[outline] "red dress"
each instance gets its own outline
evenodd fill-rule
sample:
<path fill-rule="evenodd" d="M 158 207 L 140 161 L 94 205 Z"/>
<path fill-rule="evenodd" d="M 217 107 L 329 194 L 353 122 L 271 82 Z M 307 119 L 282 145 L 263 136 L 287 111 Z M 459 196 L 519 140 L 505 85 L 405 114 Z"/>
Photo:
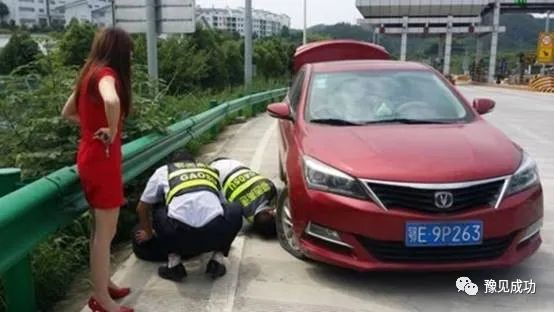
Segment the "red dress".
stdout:
<path fill-rule="evenodd" d="M 96 131 L 101 128 L 108 127 L 103 101 L 98 90 L 98 83 L 104 76 L 112 76 L 116 81 L 116 87 L 119 93 L 119 83 L 116 72 L 107 66 L 99 69 L 93 69 L 84 79 L 80 87 L 80 94 L 77 105 L 80 122 L 80 140 L 77 158 L 77 165 L 83 190 L 87 200 L 91 207 L 97 209 L 115 209 L 123 205 L 124 201 L 122 171 L 121 164 L 122 160 L 121 143 L 121 120 L 118 126 L 119 130 L 114 141 L 109 147 L 109 156 L 106 152 L 106 148 L 101 141 L 93 138 Z"/>

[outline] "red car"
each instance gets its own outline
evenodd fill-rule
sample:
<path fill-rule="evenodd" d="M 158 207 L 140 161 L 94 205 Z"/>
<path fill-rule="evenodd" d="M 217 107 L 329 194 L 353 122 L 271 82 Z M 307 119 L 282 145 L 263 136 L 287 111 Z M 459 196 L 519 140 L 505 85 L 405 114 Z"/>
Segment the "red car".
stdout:
<path fill-rule="evenodd" d="M 438 72 L 423 64 L 387 60 L 388 54 L 381 46 L 349 41 L 331 41 L 300 48 L 296 55 L 296 75 L 285 102 L 268 105 L 267 111 L 279 120 L 281 177 L 287 184 L 278 204 L 277 224 L 281 246 L 298 258 L 306 257 L 339 266 L 360 270 L 451 270 L 511 266 L 520 262 L 535 252 L 541 244 L 540 230 L 543 216 L 543 193 L 536 164 L 523 150 L 479 116 L 493 110 L 495 103 L 488 99 L 476 99 L 472 105 Z"/>

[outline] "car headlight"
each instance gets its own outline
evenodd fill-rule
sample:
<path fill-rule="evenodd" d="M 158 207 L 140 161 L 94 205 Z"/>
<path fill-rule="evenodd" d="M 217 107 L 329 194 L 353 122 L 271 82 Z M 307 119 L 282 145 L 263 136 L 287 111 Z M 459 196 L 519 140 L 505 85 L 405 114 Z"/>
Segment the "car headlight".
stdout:
<path fill-rule="evenodd" d="M 367 199 L 368 195 L 359 181 L 349 175 L 327 165 L 308 156 L 303 156 L 304 164 L 304 176 L 309 188 L 356 198 L 363 199 Z"/>
<path fill-rule="evenodd" d="M 509 185 L 506 191 L 506 196 L 511 195 L 522 191 L 526 189 L 539 183 L 540 179 L 538 170 L 536 162 L 527 154 L 525 152 L 520 166 L 510 179 Z"/>

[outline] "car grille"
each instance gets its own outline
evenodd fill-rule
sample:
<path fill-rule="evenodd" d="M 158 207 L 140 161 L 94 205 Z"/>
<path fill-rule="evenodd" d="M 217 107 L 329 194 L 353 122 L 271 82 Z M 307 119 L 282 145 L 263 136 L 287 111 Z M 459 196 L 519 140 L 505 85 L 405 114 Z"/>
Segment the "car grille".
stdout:
<path fill-rule="evenodd" d="M 488 239 L 483 241 L 481 245 L 465 246 L 431 247 L 406 247 L 403 242 L 394 242 L 373 240 L 365 237 L 358 237 L 358 241 L 376 258 L 381 261 L 394 262 L 428 262 L 432 263 L 451 262 L 490 260 L 500 257 L 511 244 L 515 235 L 514 234 L 505 237 Z"/>
<path fill-rule="evenodd" d="M 500 194 L 504 180 L 490 182 L 454 189 L 438 189 L 419 188 L 407 186 L 382 184 L 375 182 L 367 182 L 368 186 L 387 209 L 405 208 L 438 213 L 451 212 L 483 205 L 493 205 Z M 442 191 L 447 191 L 453 194 L 453 203 L 451 207 L 445 208 L 438 208 L 435 201 L 435 194 Z"/>

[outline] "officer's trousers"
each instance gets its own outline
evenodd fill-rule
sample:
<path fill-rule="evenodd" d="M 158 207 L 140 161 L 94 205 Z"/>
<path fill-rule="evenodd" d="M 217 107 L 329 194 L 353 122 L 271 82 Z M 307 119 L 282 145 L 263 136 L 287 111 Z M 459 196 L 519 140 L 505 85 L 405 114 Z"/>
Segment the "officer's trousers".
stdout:
<path fill-rule="evenodd" d="M 153 226 L 158 235 L 148 242 L 139 245 L 133 238 L 133 249 L 137 257 L 144 260 L 157 262 L 166 261 L 169 253 L 179 254 L 183 258 L 189 258 L 197 256 L 207 252 L 216 251 L 221 252 L 224 256 L 228 256 L 231 245 L 240 230 L 242 226 L 242 209 L 240 205 L 234 204 L 226 204 L 224 207 L 224 214 L 215 218 L 207 224 L 202 227 L 198 228 L 191 227 L 167 216 L 167 208 L 161 208 L 155 209 L 152 216 Z"/>

